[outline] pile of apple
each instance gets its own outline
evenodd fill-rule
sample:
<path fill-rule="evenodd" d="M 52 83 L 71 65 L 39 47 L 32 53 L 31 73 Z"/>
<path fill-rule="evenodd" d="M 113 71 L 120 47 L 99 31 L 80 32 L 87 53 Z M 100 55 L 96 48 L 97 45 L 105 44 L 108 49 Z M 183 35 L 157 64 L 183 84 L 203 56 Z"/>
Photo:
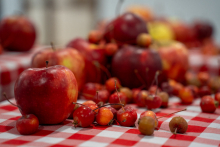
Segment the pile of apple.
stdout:
<path fill-rule="evenodd" d="M 130 106 L 125 104 L 134 103 L 139 107 L 144 107 L 150 110 L 162 107 L 166 109 L 169 105 L 169 96 L 173 95 L 178 96 L 181 100 L 182 104 L 192 104 L 193 100 L 201 96 L 202 98 L 200 105 L 203 112 L 213 113 L 220 101 L 220 87 L 219 77 L 211 77 L 207 72 L 201 72 L 195 75 L 188 71 L 189 66 L 188 61 L 188 48 L 183 43 L 175 41 L 162 42 L 156 38 L 157 34 L 152 33 L 152 29 L 158 29 L 153 25 L 157 21 L 147 22 L 133 12 L 126 12 L 99 28 L 88 33 L 88 39 L 76 38 L 67 43 L 66 47 L 58 48 L 51 43 L 51 47 L 46 47 L 34 55 L 31 62 L 32 67 L 22 72 L 15 84 L 14 90 L 16 102 L 22 116 L 17 122 L 16 127 L 21 134 L 31 134 L 36 132 L 39 124 L 58 124 L 69 118 L 73 119 L 73 123 L 75 127 L 88 127 L 92 124 L 105 125 L 110 125 L 114 123 L 124 126 L 131 127 L 136 124 L 142 134 L 151 135 L 157 127 L 158 123 L 158 119 L 153 111 L 147 111 L 143 112 L 138 121 L 136 110 Z M 20 36 L 21 41 L 17 41 L 16 36 L 8 32 L 14 29 L 9 29 L 12 23 L 18 22 L 14 18 L 3 20 L 0 24 L 0 38 L 2 47 L 11 50 L 28 50 L 33 44 L 35 37 L 35 32 L 27 38 Z M 170 129 L 174 134 L 186 132 L 188 124 L 183 117 L 174 117 L 169 124 Z M 77 104 L 77 98 L 89 100 L 82 104 Z M 30 31 L 31 27 L 21 27 L 25 34 Z M 23 19 L 19 19 L 18 23 L 28 23 Z M 211 93 L 216 93 L 215 97 L 216 101 L 211 97 Z M 23 41 L 28 42 L 28 46 L 23 46 Z M 205 38 L 210 37 L 207 33 Z M 201 40 L 205 40 L 203 36 Z"/>

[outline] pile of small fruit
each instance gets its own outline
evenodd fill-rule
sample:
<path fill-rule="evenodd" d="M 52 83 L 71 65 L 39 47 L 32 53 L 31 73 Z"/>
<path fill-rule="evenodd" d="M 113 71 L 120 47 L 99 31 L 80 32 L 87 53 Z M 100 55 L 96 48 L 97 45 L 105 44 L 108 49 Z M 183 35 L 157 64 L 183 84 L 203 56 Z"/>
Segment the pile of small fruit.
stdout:
<path fill-rule="evenodd" d="M 220 100 L 220 76 L 211 76 L 208 72 L 202 71 L 196 74 L 189 71 L 188 54 L 188 47 L 202 45 L 211 40 L 212 30 L 209 25 L 202 24 L 196 25 L 194 31 L 183 31 L 174 25 L 175 30 L 173 35 L 168 33 L 161 37 L 157 31 L 165 27 L 165 32 L 168 32 L 167 21 L 155 19 L 145 19 L 135 14 L 139 13 L 139 9 L 132 9 L 107 23 L 100 23 L 98 29 L 89 32 L 88 39 L 76 38 L 72 40 L 63 48 L 58 48 L 51 43 L 51 47 L 47 47 L 35 54 L 32 59 L 31 65 L 33 68 L 28 69 L 21 73 L 16 82 L 14 90 L 16 102 L 22 116 L 17 122 L 16 126 L 18 131 L 22 134 L 31 134 L 36 132 L 39 124 L 58 124 L 68 118 L 73 119 L 73 125 L 76 127 L 87 127 L 94 123 L 101 125 L 112 125 L 114 121 L 122 126 L 132 127 L 136 124 L 141 133 L 151 136 L 158 125 L 158 119 L 152 109 L 163 108 L 169 107 L 169 97 L 174 95 L 180 97 L 182 104 L 190 105 L 197 98 L 202 97 L 200 105 L 203 112 L 214 113 Z M 4 49 L 14 51 L 27 51 L 32 47 L 35 39 L 35 31 L 33 26 L 25 17 L 10 17 L 2 20 L 0 24 L 0 44 Z M 171 132 L 175 133 L 182 133 L 186 132 L 188 124 L 183 117 L 174 117 L 169 124 Z M 127 104 L 134 103 L 139 107 L 146 107 L 148 111 L 143 112 L 138 120 L 136 110 Z M 77 104 L 77 98 L 89 100 L 81 104 Z M 17 41 L 15 38 L 15 33 L 21 35 Z M 210 96 L 215 92 L 215 100 Z M 186 38 L 185 34 L 192 32 L 196 34 L 189 34 Z M 14 30 L 15 26 L 20 29 Z M 105 107 L 108 105 L 112 107 Z"/>

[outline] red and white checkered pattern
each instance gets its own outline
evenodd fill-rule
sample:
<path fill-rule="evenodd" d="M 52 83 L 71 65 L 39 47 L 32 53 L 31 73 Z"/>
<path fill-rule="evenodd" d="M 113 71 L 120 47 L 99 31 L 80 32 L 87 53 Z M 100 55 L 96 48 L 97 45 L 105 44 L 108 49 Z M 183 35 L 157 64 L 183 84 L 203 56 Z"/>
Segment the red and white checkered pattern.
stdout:
<path fill-rule="evenodd" d="M 34 53 L 35 53 L 42 48 L 38 47 L 36 47 L 27 52 L 5 52 L 1 55 L 0 56 L 0 101 L 4 100 L 2 93 L 5 91 L 9 98 L 10 97 L 14 97 L 14 85 L 16 80 L 22 71 L 30 67 L 31 61 L 31 59 Z"/>
<path fill-rule="evenodd" d="M 16 120 L 21 116 L 17 108 L 11 105 L 6 101 L 0 102 L 0 146 L 39 146 L 43 147 L 45 146 L 56 147 L 85 146 L 109 146 L 107 147 L 116 146 L 118 147 L 123 146 L 141 146 L 139 147 L 148 146 L 188 146 L 211 147 L 215 147 L 220 146 L 220 107 L 212 114 L 206 113 L 202 113 L 199 105 L 200 99 L 195 100 L 193 104 L 189 106 L 185 105 L 181 105 L 178 98 L 174 97 L 170 99 L 170 104 L 169 108 L 163 109 L 157 109 L 156 113 L 158 117 L 182 109 L 187 108 L 187 110 L 176 114 L 159 119 L 159 129 L 154 131 L 154 134 L 151 136 L 146 136 L 141 134 L 136 128 L 132 127 L 125 127 L 114 125 L 110 127 L 106 126 L 92 126 L 88 128 L 74 128 L 72 124 L 72 120 L 67 120 L 60 124 L 56 125 L 50 125 L 40 126 L 38 132 L 32 135 L 28 135 L 24 136 L 18 133 L 15 127 Z M 187 120 L 188 124 L 188 129 L 185 134 L 181 134 L 173 135 L 169 130 L 168 126 L 169 122 L 173 116 L 181 116 Z M 147 109 L 141 108 L 137 108 L 138 115 Z M 14 98 L 12 101 L 14 102 Z"/>

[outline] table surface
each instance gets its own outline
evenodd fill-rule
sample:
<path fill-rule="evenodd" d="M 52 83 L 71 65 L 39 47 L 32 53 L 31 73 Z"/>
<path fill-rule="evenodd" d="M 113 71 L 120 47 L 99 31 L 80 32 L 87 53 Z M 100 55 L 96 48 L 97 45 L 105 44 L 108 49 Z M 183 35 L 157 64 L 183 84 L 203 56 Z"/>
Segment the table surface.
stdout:
<path fill-rule="evenodd" d="M 196 99 L 192 105 L 181 105 L 179 102 L 181 101 L 176 97 L 171 97 L 170 100 L 169 107 L 165 109 L 157 109 L 155 110 L 157 117 L 165 115 L 181 109 L 187 108 L 187 111 L 180 112 L 176 114 L 159 119 L 159 129 L 154 131 L 154 134 L 151 136 L 147 136 L 143 135 L 139 132 L 137 128 L 133 127 L 124 127 L 116 125 L 108 126 L 102 126 L 94 125 L 88 128 L 82 128 L 80 127 L 74 128 L 72 124 L 72 120 L 68 119 L 62 123 L 57 125 L 48 125 L 40 126 L 38 131 L 34 134 L 24 136 L 19 134 L 15 128 L 16 120 L 21 117 L 19 110 L 15 107 L 11 105 L 6 101 L 0 102 L 0 146 L 42 146 L 40 147 L 49 146 L 55 147 L 58 146 L 62 147 L 75 146 L 109 146 L 107 147 L 116 146 L 142 146 L 190 146 L 209 147 L 220 146 L 220 106 L 213 114 L 207 113 L 202 113 L 199 104 L 201 99 Z M 188 124 L 188 129 L 185 134 L 181 134 L 173 135 L 169 130 L 169 122 L 173 116 L 181 116 L 187 120 Z M 134 104 L 130 105 L 137 109 L 138 116 L 147 109 L 143 108 L 137 108 Z M 16 102 L 13 98 L 11 102 Z M 79 102 L 83 102 L 80 99 Z"/>

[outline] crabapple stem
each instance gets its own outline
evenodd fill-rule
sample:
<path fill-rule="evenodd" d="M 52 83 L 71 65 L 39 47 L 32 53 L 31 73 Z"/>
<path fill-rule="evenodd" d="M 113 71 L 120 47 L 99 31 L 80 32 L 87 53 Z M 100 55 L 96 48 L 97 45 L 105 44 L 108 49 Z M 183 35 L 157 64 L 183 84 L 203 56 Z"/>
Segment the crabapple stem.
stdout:
<path fill-rule="evenodd" d="M 46 61 L 46 68 L 48 68 L 49 61 Z"/>
<path fill-rule="evenodd" d="M 124 106 L 124 104 L 114 103 L 110 104 L 109 102 L 108 104 L 106 104 L 94 109 L 93 111 L 94 111 L 101 108 L 102 107 L 104 107 L 110 105 L 119 105 Z"/>
<path fill-rule="evenodd" d="M 176 127 L 174 133 L 176 136 L 177 130 L 177 128 Z"/>
<path fill-rule="evenodd" d="M 156 71 L 154 79 L 152 82 L 150 87 L 153 86 L 153 85 L 156 80 L 156 85 L 157 87 L 155 92 L 155 96 L 157 94 L 158 86 L 158 77 L 160 73 L 160 71 Z"/>
<path fill-rule="evenodd" d="M 93 63 L 96 67 L 101 69 L 101 70 L 105 72 L 108 78 L 111 78 L 111 74 L 107 68 L 99 63 L 98 61 L 93 61 Z"/>
<path fill-rule="evenodd" d="M 55 50 L 55 48 L 53 42 L 50 42 L 51 47 L 53 50 L 54 52 Z"/>
<path fill-rule="evenodd" d="M 116 15 L 117 17 L 120 13 L 120 10 L 122 5 L 124 1 L 125 0 L 119 0 L 116 7 Z"/>
<path fill-rule="evenodd" d="M 98 102 L 98 98 L 99 94 L 98 96 L 98 91 L 96 91 L 96 98 Z"/>
<path fill-rule="evenodd" d="M 8 98 L 5 92 L 4 91 L 3 95 L 9 103 L 18 108 L 21 110 L 22 110 L 21 107 L 11 102 Z"/>
<path fill-rule="evenodd" d="M 119 99 L 120 104 L 122 104 L 118 93 L 117 86 L 116 85 L 117 81 L 115 79 L 115 87 L 117 95 Z M 125 111 L 123 107 L 122 105 L 122 109 Z"/>
<path fill-rule="evenodd" d="M 72 102 L 72 104 L 76 104 L 84 106 L 87 106 L 85 105 L 80 103 Z"/>
<path fill-rule="evenodd" d="M 142 84 L 142 86 L 143 84 L 145 88 L 146 86 L 146 84 L 142 77 L 140 75 L 137 69 L 134 70 L 136 76 L 138 79 Z"/>
<path fill-rule="evenodd" d="M 181 110 L 168 114 L 165 115 L 157 118 L 158 119 L 171 115 L 182 111 L 186 111 L 188 109 L 185 109 Z"/>

